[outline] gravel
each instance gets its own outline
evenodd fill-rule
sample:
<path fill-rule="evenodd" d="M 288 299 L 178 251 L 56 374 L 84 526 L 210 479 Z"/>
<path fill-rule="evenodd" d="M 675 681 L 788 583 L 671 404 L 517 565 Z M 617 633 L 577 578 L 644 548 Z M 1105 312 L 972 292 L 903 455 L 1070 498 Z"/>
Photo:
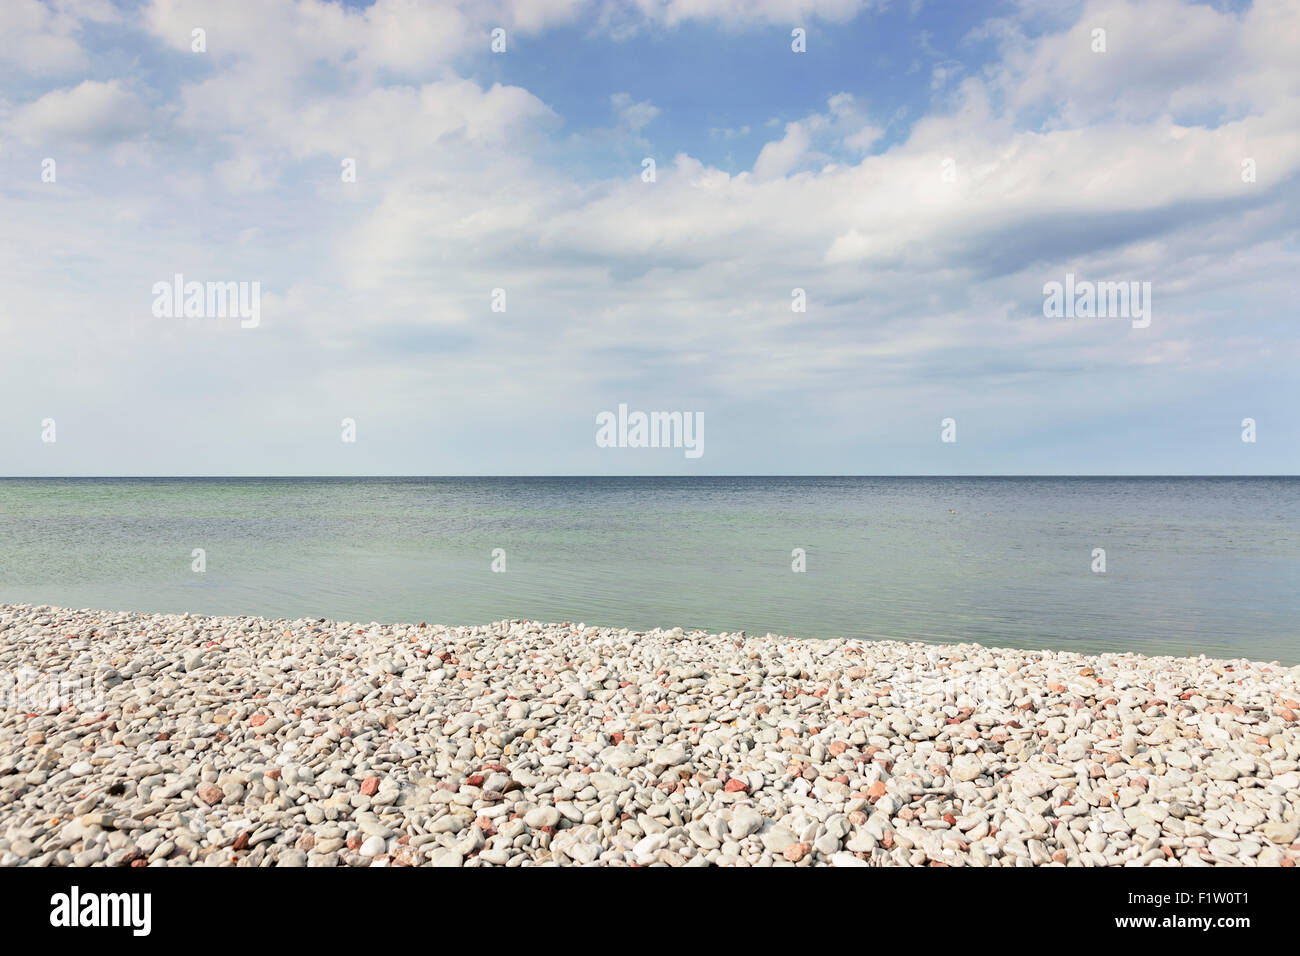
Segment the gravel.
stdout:
<path fill-rule="evenodd" d="M 434 866 L 605 865 L 1293 866 L 1300 851 L 1300 668 L 1251 661 L 991 649 L 979 645 L 787 639 L 669 629 L 649 632 L 525 621 L 458 627 L 67 610 L 45 606 L 0 606 L 0 865 Z"/>

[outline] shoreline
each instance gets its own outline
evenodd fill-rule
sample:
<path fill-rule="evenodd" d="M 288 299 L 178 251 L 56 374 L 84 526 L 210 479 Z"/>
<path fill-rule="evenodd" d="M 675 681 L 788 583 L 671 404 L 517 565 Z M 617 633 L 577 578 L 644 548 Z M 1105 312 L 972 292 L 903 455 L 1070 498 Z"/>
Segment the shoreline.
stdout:
<path fill-rule="evenodd" d="M 971 644 L 763 637 L 504 621 L 472 628 L 76 610 L 37 605 L 0 605 L 0 865 L 839 865 L 1294 865 L 1300 851 L 1300 668 L 1246 660 L 997 649 Z"/>

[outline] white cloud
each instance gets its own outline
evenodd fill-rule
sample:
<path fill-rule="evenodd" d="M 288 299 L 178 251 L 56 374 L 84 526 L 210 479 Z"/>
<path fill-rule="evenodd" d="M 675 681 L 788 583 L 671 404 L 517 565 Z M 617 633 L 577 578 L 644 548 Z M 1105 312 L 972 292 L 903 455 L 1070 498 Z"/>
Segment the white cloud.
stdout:
<path fill-rule="evenodd" d="M 254 192 L 268 189 L 273 183 L 273 179 L 257 156 L 251 153 L 244 152 L 235 154 L 232 158 L 220 161 L 214 167 L 217 177 L 229 192 Z"/>
<path fill-rule="evenodd" d="M 632 133 L 637 133 L 656 118 L 661 111 L 648 101 L 634 102 L 628 93 L 616 93 L 611 96 L 611 103 L 617 114 L 620 126 Z"/>
<path fill-rule="evenodd" d="M 733 24 L 759 21 L 797 26 L 802 21 L 816 19 L 834 23 L 847 21 L 860 12 L 882 5 L 871 0 L 803 0 L 794 4 L 787 0 L 634 0 L 634 5 L 646 19 L 671 26 L 689 20 L 714 20 Z"/>
<path fill-rule="evenodd" d="M 112 12 L 92 6 L 77 9 L 71 4 L 48 5 L 36 0 L 8 0 L 0 6 L 0 62 L 30 74 L 39 75 L 64 74 L 85 68 L 87 58 L 76 36 L 80 25 L 77 13 L 96 19 L 103 19 Z"/>
<path fill-rule="evenodd" d="M 25 142 L 58 145 L 70 143 L 105 143 L 129 139 L 146 131 L 149 123 L 148 111 L 133 92 L 125 87 L 121 81 L 115 79 L 105 82 L 87 80 L 72 88 L 51 91 L 16 112 L 11 122 L 12 130 Z"/>
<path fill-rule="evenodd" d="M 766 180 L 783 177 L 797 168 L 807 155 L 811 142 L 807 129 L 800 122 L 787 123 L 782 139 L 767 143 L 760 152 L 754 164 L 754 175 L 757 179 Z"/>
<path fill-rule="evenodd" d="M 1105 119 L 1152 120 L 1171 114 L 1196 115 L 1222 111 L 1232 118 L 1278 107 L 1300 97 L 1300 73 L 1293 66 L 1295 42 L 1300 33 L 1300 6 L 1288 0 L 1259 0 L 1240 13 L 1217 10 L 1213 6 L 1166 0 L 1094 0 L 1082 6 L 1076 22 L 1061 31 L 1028 41 L 1012 24 L 1002 23 L 1003 59 L 994 84 L 1007 98 L 1009 107 L 1017 113 L 1049 106 L 1063 125 L 1081 125 Z M 1106 53 L 1093 52 L 1092 32 L 1105 30 Z"/>

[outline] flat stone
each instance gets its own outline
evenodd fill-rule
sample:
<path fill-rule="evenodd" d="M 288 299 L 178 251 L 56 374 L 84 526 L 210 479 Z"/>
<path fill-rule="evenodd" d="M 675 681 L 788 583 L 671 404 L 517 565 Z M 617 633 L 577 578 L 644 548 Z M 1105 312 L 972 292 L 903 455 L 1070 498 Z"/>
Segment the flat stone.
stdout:
<path fill-rule="evenodd" d="M 775 854 L 781 854 L 787 847 L 799 841 L 797 836 L 784 826 L 778 825 L 772 827 L 763 833 L 760 838 L 765 850 Z"/>
<path fill-rule="evenodd" d="M 553 806 L 540 806 L 529 811 L 524 818 L 525 822 L 530 828 L 537 829 L 548 827 L 555 827 L 559 822 L 561 813 Z"/>
<path fill-rule="evenodd" d="M 729 832 L 731 837 L 736 840 L 742 840 L 761 829 L 767 819 L 753 809 L 743 808 L 735 811 L 729 825 Z"/>
<path fill-rule="evenodd" d="M 460 853 L 450 848 L 440 847 L 431 852 L 429 856 L 429 862 L 431 866 L 438 867 L 461 867 L 463 864 L 463 858 Z"/>
<path fill-rule="evenodd" d="M 1260 831 L 1267 840 L 1275 843 L 1289 845 L 1296 842 L 1300 832 L 1300 824 L 1295 821 L 1284 822 L 1270 821 L 1263 824 Z"/>

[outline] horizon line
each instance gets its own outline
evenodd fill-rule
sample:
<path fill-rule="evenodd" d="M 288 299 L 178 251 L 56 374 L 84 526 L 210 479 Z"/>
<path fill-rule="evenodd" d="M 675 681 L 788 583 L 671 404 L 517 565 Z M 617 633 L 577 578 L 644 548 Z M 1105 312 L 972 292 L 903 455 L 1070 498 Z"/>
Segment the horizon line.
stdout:
<path fill-rule="evenodd" d="M 0 475 L 0 481 L 99 480 L 292 480 L 315 479 L 364 480 L 421 479 L 635 479 L 658 478 L 671 479 L 784 478 L 897 478 L 901 479 L 970 478 L 1167 478 L 1296 478 L 1300 475 L 1287 473 L 1252 473 L 1240 474 L 1208 473 L 1070 473 L 868 474 L 825 473 L 785 474 L 769 473 L 731 474 L 613 474 L 609 475 L 591 474 L 239 474 L 67 475 Z"/>

